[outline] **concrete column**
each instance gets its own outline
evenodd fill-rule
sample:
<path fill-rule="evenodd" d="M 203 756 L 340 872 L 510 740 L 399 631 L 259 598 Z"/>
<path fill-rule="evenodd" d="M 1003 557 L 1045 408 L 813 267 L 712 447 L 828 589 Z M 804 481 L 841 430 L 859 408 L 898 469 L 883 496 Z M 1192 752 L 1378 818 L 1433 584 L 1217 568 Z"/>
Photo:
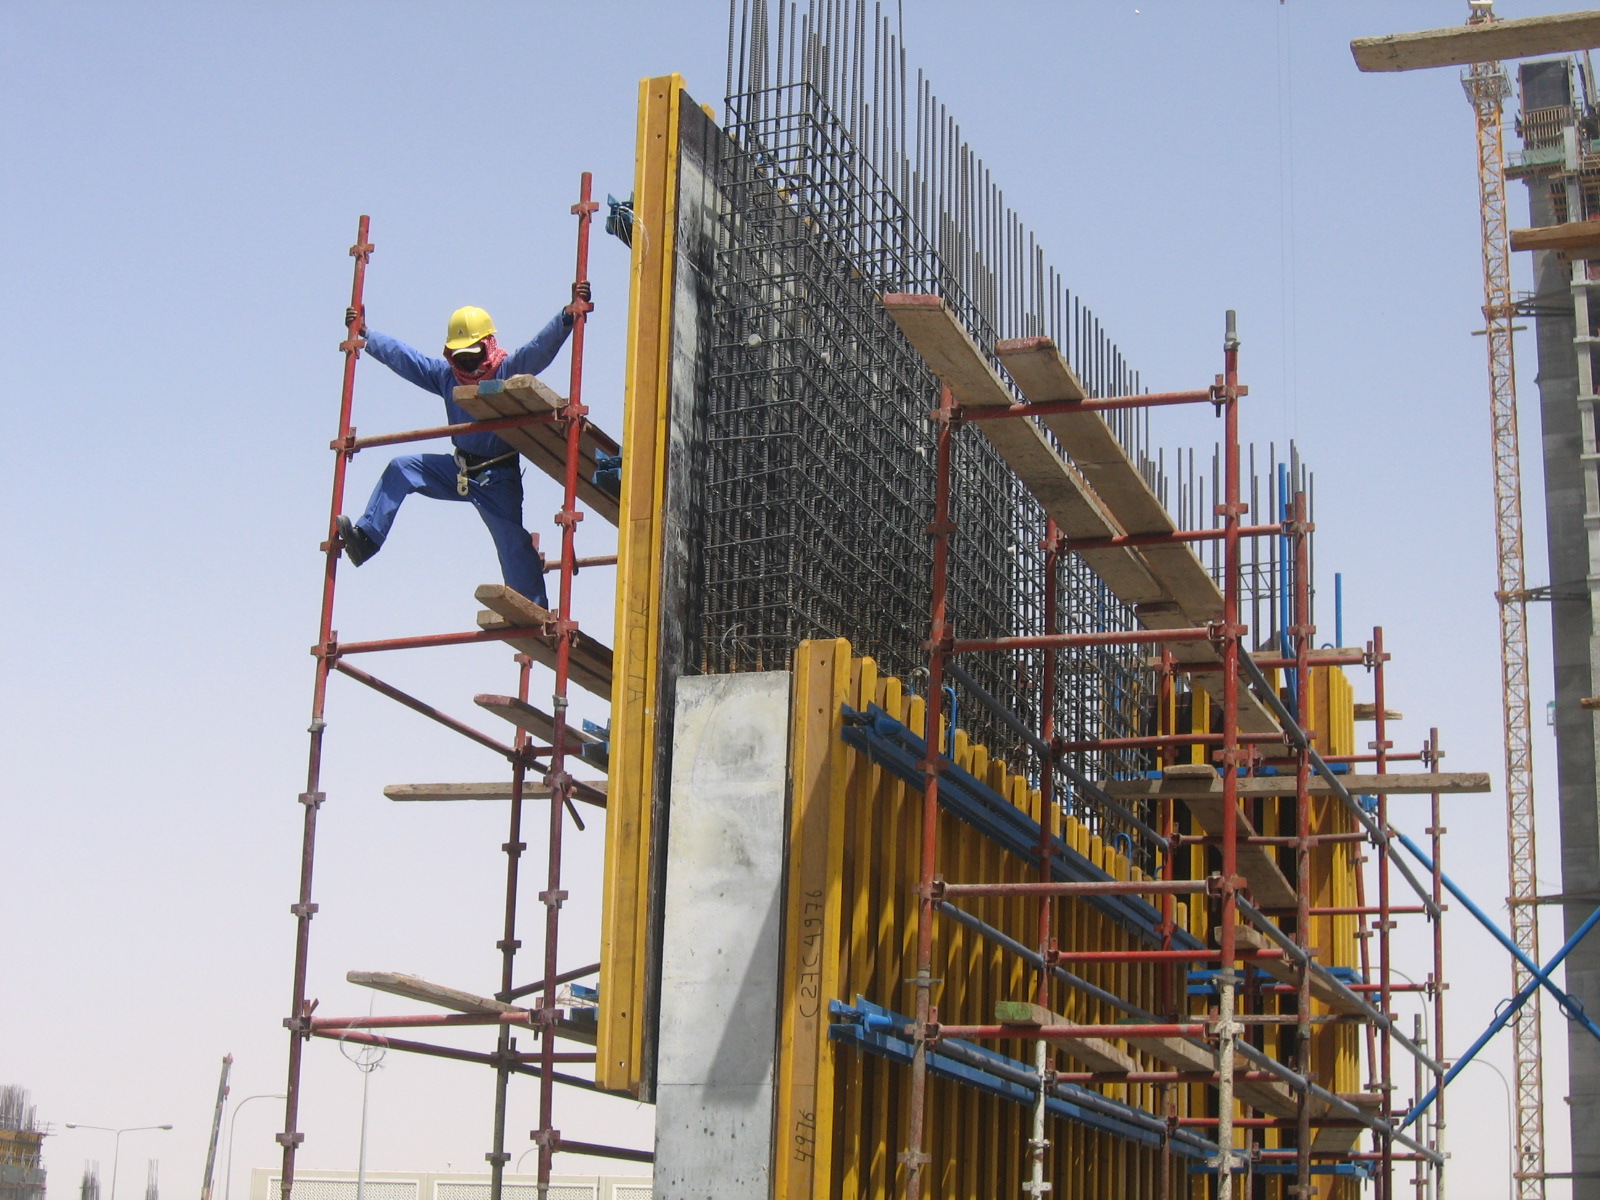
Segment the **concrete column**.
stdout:
<path fill-rule="evenodd" d="M 657 1200 L 768 1200 L 772 1154 L 773 1074 L 776 1042 L 791 676 L 788 671 L 680 678 L 676 690 L 662 955 L 654 1194 Z"/>

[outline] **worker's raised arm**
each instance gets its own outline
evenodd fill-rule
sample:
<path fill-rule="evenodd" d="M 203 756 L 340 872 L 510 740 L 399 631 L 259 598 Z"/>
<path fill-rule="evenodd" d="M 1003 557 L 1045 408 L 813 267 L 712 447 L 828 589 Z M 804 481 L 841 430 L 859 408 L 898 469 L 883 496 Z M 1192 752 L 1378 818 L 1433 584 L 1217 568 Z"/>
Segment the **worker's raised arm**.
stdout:
<path fill-rule="evenodd" d="M 409 382 L 436 394 L 440 394 L 443 378 L 451 375 L 451 368 L 444 359 L 423 354 L 399 340 L 368 329 L 365 335 L 367 352 L 375 359 Z"/>
<path fill-rule="evenodd" d="M 564 308 L 527 343 L 511 354 L 507 361 L 505 376 L 524 374 L 537 374 L 551 363 L 568 336 L 573 323 L 573 316 Z"/>

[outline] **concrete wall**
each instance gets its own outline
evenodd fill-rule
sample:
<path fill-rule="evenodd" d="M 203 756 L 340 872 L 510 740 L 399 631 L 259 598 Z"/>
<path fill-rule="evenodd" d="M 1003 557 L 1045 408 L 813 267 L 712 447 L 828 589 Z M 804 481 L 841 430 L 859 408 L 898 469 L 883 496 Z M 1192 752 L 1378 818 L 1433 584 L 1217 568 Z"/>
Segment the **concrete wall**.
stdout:
<path fill-rule="evenodd" d="M 673 742 L 657 1064 L 655 1196 L 659 1200 L 767 1200 L 770 1184 L 773 1067 L 776 1042 L 791 676 L 789 672 L 683 677 L 677 685 Z"/>
<path fill-rule="evenodd" d="M 1580 698 L 1596 694 L 1590 583 L 1591 570 L 1578 399 L 1578 378 L 1569 266 L 1551 252 L 1534 255 L 1539 399 L 1545 486 L 1546 532 L 1550 571 L 1555 698 L 1555 731 L 1561 835 L 1561 891 L 1571 894 L 1594 893 L 1600 886 L 1600 797 L 1597 793 L 1596 714 L 1579 707 Z M 1571 1120 L 1573 1200 L 1600 1200 L 1600 1044 L 1576 1031 L 1569 1041 L 1568 1103 L 1547 1106 L 1547 1126 L 1566 1109 Z M 1564 985 L 1593 1012 L 1600 1011 L 1600 942 L 1592 936 L 1566 960 Z M 1566 102 L 1565 71 L 1532 71 L 1545 64 L 1529 63 L 1522 70 L 1524 107 L 1543 107 Z M 1534 179 L 1529 186 L 1531 225 L 1546 225 L 1555 221 L 1545 184 Z M 1564 933 L 1569 936 L 1595 907 L 1591 901 L 1564 906 Z M 1544 1007 L 1546 1036 L 1560 1036 L 1566 1025 L 1548 1003 Z M 1546 1079 L 1547 1095 L 1561 1096 L 1560 1079 Z M 1547 1160 L 1546 1170 L 1563 1171 L 1567 1165 Z M 1546 959 L 1557 949 L 1544 941 L 1541 952 Z"/>

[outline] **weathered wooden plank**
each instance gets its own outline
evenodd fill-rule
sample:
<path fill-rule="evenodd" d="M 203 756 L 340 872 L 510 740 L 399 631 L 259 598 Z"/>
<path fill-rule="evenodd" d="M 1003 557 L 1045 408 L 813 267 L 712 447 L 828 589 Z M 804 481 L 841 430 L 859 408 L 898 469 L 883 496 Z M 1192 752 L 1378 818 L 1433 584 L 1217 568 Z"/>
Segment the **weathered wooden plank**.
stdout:
<path fill-rule="evenodd" d="M 409 802 L 494 801 L 510 800 L 511 784 L 508 779 L 494 782 L 472 783 L 436 783 L 388 785 L 384 789 L 384 796 L 392 801 Z M 573 780 L 572 799 L 599 807 L 606 807 L 607 780 Z M 523 788 L 524 800 L 550 799 L 550 788 L 542 782 L 526 781 Z"/>
<path fill-rule="evenodd" d="M 1345 775 L 1340 780 L 1351 794 L 1440 794 L 1485 793 L 1490 791 L 1490 776 L 1484 772 L 1408 773 L 1374 775 Z M 1143 800 L 1169 797 L 1186 800 L 1209 794 L 1221 795 L 1221 778 L 1206 779 L 1189 776 L 1173 776 L 1169 770 L 1165 779 L 1107 780 L 1099 785 L 1113 798 Z M 1293 775 L 1245 777 L 1238 780 L 1238 794 L 1243 797 L 1292 795 L 1296 789 Z M 1333 795 L 1331 786 L 1318 775 L 1312 775 L 1307 789 L 1311 795 Z"/>
<path fill-rule="evenodd" d="M 1562 53 L 1600 47 L 1600 9 L 1496 21 L 1352 40 L 1351 49 L 1357 67 L 1364 72 L 1401 71 Z"/>
<path fill-rule="evenodd" d="M 610 700 L 613 656 L 611 649 L 579 631 L 575 636 L 569 662 L 570 679 L 598 697 Z M 504 639 L 513 648 L 542 664 L 554 670 L 556 656 L 553 639 L 530 628 L 525 636 L 511 636 Z M 494 611 L 480 611 L 477 618 L 478 627 L 490 631 L 524 628 L 519 622 L 509 621 Z"/>
<path fill-rule="evenodd" d="M 512 624 L 527 626 L 543 626 L 556 620 L 553 613 L 523 596 L 505 584 L 484 584 L 475 589 L 475 599 Z"/>
<path fill-rule="evenodd" d="M 463 1013 L 515 1013 L 530 1011 L 525 1008 L 430 982 L 414 976 L 390 972 L 348 971 L 346 977 L 348 982 Z"/>
<path fill-rule="evenodd" d="M 1276 909 L 1295 907 L 1297 900 L 1296 892 L 1278 865 L 1270 847 L 1241 843 L 1236 846 L 1236 863 L 1238 871 L 1248 879 L 1251 894 L 1258 906 Z M 1221 834 L 1225 810 L 1225 802 L 1218 779 L 1216 792 L 1186 795 L 1182 798 L 1196 821 L 1208 834 L 1217 835 Z M 1240 839 L 1255 836 L 1257 830 L 1241 810 L 1238 814 L 1236 829 Z"/>
<path fill-rule="evenodd" d="M 1358 702 L 1353 705 L 1355 721 L 1375 721 L 1377 717 L 1377 707 L 1375 703 Z M 1404 715 L 1400 710 L 1386 709 L 1384 714 L 1387 721 L 1396 721 L 1404 719 Z"/>
<path fill-rule="evenodd" d="M 1515 251 L 1555 251 L 1567 254 L 1571 258 L 1600 258 L 1600 220 L 1586 220 L 1532 228 L 1513 229 L 1510 233 L 1511 248 Z"/>
<path fill-rule="evenodd" d="M 1188 1072 L 1214 1072 L 1216 1068 L 1215 1052 L 1207 1047 L 1182 1038 L 1138 1038 L 1135 1047 L 1173 1070 Z M 1239 1098 L 1258 1110 L 1276 1116 L 1295 1116 L 1298 1112 L 1298 1103 L 1294 1094 L 1285 1084 L 1278 1082 L 1235 1080 L 1235 1091 Z M 1240 1059 L 1236 1071 L 1250 1070 L 1249 1064 Z"/>
<path fill-rule="evenodd" d="M 1068 538 L 1093 539 L 1117 536 L 1124 532 L 1094 496 L 1080 474 L 1054 449 L 1036 424 L 1028 418 L 978 422 L 978 427 Z M 962 406 L 981 407 L 1009 406 L 1016 399 L 972 339 L 937 296 L 890 294 L 883 298 L 887 310 L 936 375 L 950 386 L 953 398 Z M 1122 601 L 1133 604 L 1164 600 L 1167 596 L 1135 552 L 1124 548 L 1084 552 L 1084 559 Z"/>
<path fill-rule="evenodd" d="M 520 375 L 475 386 L 457 387 L 454 400 L 476 420 L 489 420 L 497 417 L 544 413 L 565 408 L 567 400 L 534 376 Z M 542 424 L 499 430 L 498 436 L 558 483 L 565 483 L 566 435 L 554 425 Z M 591 427 L 586 427 L 581 435 L 578 492 L 580 503 L 616 526 L 619 519 L 619 500 L 593 483 L 597 454 L 618 452 L 615 440 Z"/>
<path fill-rule="evenodd" d="M 510 722 L 518 728 L 530 733 L 548 743 L 554 740 L 554 721 L 552 716 L 535 706 L 515 697 L 493 694 L 478 694 L 473 700 L 478 706 Z M 577 743 L 584 744 L 596 743 L 602 740 L 575 724 L 568 724 L 567 732 Z"/>
<path fill-rule="evenodd" d="M 1090 1071 L 1105 1072 L 1126 1072 L 1138 1070 L 1138 1064 L 1127 1052 L 1106 1039 L 1094 1037 L 1081 1038 L 1061 1037 L 1047 1040 Z M 1037 1027 L 1055 1025 L 1069 1025 L 1073 1022 L 1041 1006 L 1027 1002 L 999 1001 L 996 1005 L 996 1021 L 1001 1024 Z"/>
<path fill-rule="evenodd" d="M 1318 1128 L 1313 1134 L 1312 1148 L 1316 1151 L 1338 1152 L 1342 1153 L 1352 1150 L 1366 1129 L 1358 1127 Z M 1370 1116 L 1376 1117 L 1381 1114 L 1384 1098 L 1381 1093 L 1371 1092 L 1356 1093 L 1339 1093 L 1340 1098 L 1356 1106 Z M 1314 1120 L 1327 1118 L 1346 1119 L 1348 1114 L 1333 1112 L 1327 1102 L 1314 1099 L 1312 1113 Z"/>

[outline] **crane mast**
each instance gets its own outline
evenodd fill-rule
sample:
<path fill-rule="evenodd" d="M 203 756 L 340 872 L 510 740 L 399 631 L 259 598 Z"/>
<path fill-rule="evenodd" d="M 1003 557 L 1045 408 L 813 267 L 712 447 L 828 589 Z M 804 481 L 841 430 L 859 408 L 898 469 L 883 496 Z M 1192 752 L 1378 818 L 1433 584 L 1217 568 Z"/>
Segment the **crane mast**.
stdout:
<path fill-rule="evenodd" d="M 1532 962 L 1539 962 L 1536 897 L 1536 848 L 1532 772 L 1531 725 L 1519 453 L 1512 324 L 1514 318 L 1503 150 L 1503 105 L 1511 87 L 1500 62 L 1481 62 L 1463 72 L 1462 83 L 1476 116 L 1484 289 L 1483 314 L 1489 373 L 1503 701 L 1511 936 Z M 1545 1196 L 1540 1006 L 1537 994 L 1513 1020 L 1516 1193 L 1519 1200 L 1542 1200 Z M 1532 979 L 1529 970 L 1513 958 L 1513 996 Z M 1487 5 L 1474 5 L 1469 24 L 1495 20 Z"/>

